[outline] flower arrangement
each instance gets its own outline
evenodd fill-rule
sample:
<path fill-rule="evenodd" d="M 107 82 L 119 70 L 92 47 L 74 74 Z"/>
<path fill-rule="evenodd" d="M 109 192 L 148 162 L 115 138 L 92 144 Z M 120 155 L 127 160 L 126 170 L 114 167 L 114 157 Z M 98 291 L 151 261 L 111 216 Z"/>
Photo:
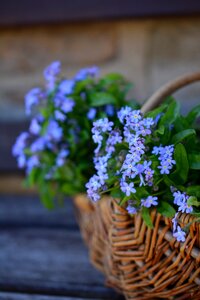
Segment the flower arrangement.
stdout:
<path fill-rule="evenodd" d="M 178 212 L 194 214 L 199 217 L 200 197 L 200 153 L 199 122 L 200 106 L 196 107 L 186 117 L 180 114 L 179 104 L 171 98 L 159 107 L 143 115 L 135 101 L 127 101 L 127 93 L 131 85 L 121 74 L 109 74 L 99 79 L 98 75 L 99 71 L 97 67 L 82 69 L 72 78 L 66 79 L 61 74 L 61 63 L 56 61 L 44 70 L 45 88 L 34 88 L 25 96 L 25 105 L 27 116 L 33 114 L 28 131 L 21 133 L 13 147 L 13 154 L 17 159 L 19 168 L 25 168 L 27 176 L 26 182 L 28 186 L 33 185 L 37 186 L 42 200 L 47 207 L 53 207 L 55 197 L 61 199 L 66 195 L 74 195 L 85 191 L 86 186 L 88 197 L 94 201 L 98 201 L 104 193 L 120 199 L 120 205 L 126 204 L 128 213 L 133 214 L 140 212 L 147 225 L 152 227 L 150 212 L 151 208 L 156 208 L 158 212 L 165 216 L 173 218 L 173 233 L 178 241 L 184 241 L 186 233 L 179 225 Z"/>
<path fill-rule="evenodd" d="M 97 146 L 94 152 L 94 163 L 95 173 L 90 179 L 86 185 L 88 197 L 93 201 L 98 201 L 106 193 L 119 200 L 120 205 L 125 204 L 128 212 L 132 215 L 140 212 L 145 222 L 149 227 L 153 227 L 150 215 L 150 210 L 154 208 L 164 216 L 172 218 L 173 228 L 173 236 L 179 241 L 185 241 L 186 232 L 187 228 L 180 228 L 178 212 L 193 214 L 200 217 L 200 134 L 200 126 L 199 122 L 200 110 L 200 105 L 192 110 L 185 116 L 180 114 L 179 104 L 175 100 L 170 97 L 166 102 L 157 108 L 143 115 L 140 110 L 135 110 L 128 106 L 122 107 L 118 113 L 118 119 L 114 122 L 107 119 L 100 119 L 94 122 L 92 130 L 93 135 L 93 139 Z"/>
<path fill-rule="evenodd" d="M 27 176 L 26 182 L 28 186 L 37 185 L 43 203 L 48 207 L 54 206 L 53 198 L 61 199 L 64 195 L 73 195 L 84 191 L 85 184 L 94 171 L 92 160 L 94 145 L 90 135 L 93 120 L 104 117 L 105 119 L 109 116 L 113 122 L 117 117 L 116 113 L 120 107 L 127 103 L 127 92 L 132 85 L 125 80 L 123 76 L 119 74 L 109 74 L 98 79 L 99 68 L 95 67 L 81 69 L 73 78 L 67 79 L 61 75 L 61 62 L 55 61 L 44 70 L 45 88 L 32 88 L 25 97 L 25 109 L 28 116 L 33 115 L 30 124 L 29 130 L 20 134 L 12 150 L 13 154 L 17 159 L 19 168 L 25 168 Z M 130 103 L 133 107 L 139 107 L 132 99 Z"/>

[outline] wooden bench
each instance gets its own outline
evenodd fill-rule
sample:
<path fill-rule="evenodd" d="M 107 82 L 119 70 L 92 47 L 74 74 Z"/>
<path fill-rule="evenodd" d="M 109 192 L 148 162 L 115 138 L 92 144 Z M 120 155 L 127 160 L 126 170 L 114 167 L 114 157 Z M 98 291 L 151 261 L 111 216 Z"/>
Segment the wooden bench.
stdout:
<path fill-rule="evenodd" d="M 104 279 L 102 275 L 92 267 L 89 261 L 87 250 L 83 243 L 74 217 L 72 201 L 67 199 L 63 208 L 59 208 L 53 211 L 47 211 L 41 204 L 39 200 L 36 196 L 16 196 L 0 195 L 0 299 L 4 300 L 57 300 L 61 299 L 72 300 L 91 299 L 95 300 L 112 299 L 125 299 L 112 290 L 104 286 Z"/>

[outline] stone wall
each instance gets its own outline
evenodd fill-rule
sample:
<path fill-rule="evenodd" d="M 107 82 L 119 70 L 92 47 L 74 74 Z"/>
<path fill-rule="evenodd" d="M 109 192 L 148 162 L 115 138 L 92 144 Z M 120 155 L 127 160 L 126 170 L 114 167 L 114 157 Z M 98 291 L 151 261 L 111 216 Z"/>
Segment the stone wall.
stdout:
<path fill-rule="evenodd" d="M 42 71 L 52 60 L 60 60 L 63 65 L 63 73 L 72 75 L 81 67 L 95 64 L 101 67 L 102 74 L 113 71 L 120 71 L 135 83 L 134 95 L 142 102 L 157 88 L 162 84 L 176 76 L 191 71 L 200 70 L 200 18 L 185 18 L 146 19 L 80 23 L 72 23 L 61 25 L 39 26 L 11 28 L 0 28 L 0 120 L 24 120 L 23 95 L 32 87 L 43 83 Z M 197 84 L 178 93 L 177 98 L 183 101 L 185 111 L 190 106 L 199 102 L 200 85 Z"/>

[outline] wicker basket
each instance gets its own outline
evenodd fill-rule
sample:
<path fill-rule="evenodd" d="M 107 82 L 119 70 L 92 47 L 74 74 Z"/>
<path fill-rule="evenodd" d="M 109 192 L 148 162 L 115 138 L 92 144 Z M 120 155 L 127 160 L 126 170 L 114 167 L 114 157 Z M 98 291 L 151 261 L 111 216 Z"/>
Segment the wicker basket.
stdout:
<path fill-rule="evenodd" d="M 126 299 L 148 300 L 161 299 L 175 299 L 180 300 L 187 299 L 200 300 L 200 223 L 192 222 L 190 229 L 185 242 L 181 243 L 176 241 L 172 234 L 172 226 L 171 219 L 162 216 L 153 209 L 151 216 L 154 227 L 153 229 L 147 227 L 141 217 L 139 213 L 133 217 L 128 214 L 125 208 L 118 205 L 118 200 L 107 197 L 95 204 L 91 203 L 84 195 L 80 195 L 75 198 L 75 203 L 78 219 L 83 237 L 89 248 L 90 257 L 93 264 L 106 275 L 106 284 L 113 287 L 125 295 Z M 195 81 L 200 80 L 200 73 L 193 74 L 181 77 L 163 87 L 149 99 L 142 109 L 145 112 L 159 104 L 167 95 L 171 94 L 179 88 Z M 185 214 L 180 214 L 179 218 L 184 226 L 194 220 L 193 216 Z"/>

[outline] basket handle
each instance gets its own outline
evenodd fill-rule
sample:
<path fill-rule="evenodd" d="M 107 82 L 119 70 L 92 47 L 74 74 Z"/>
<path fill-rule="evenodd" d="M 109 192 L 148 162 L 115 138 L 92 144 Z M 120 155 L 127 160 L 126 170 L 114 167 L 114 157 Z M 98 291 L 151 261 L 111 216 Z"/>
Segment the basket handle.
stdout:
<path fill-rule="evenodd" d="M 172 94 L 176 91 L 181 88 L 197 81 L 200 81 L 200 72 L 194 72 L 196 73 L 191 73 L 180 76 L 175 79 L 171 81 L 170 81 L 159 88 L 143 105 L 141 109 L 142 112 L 145 113 L 149 111 L 157 106 L 168 96 Z"/>

